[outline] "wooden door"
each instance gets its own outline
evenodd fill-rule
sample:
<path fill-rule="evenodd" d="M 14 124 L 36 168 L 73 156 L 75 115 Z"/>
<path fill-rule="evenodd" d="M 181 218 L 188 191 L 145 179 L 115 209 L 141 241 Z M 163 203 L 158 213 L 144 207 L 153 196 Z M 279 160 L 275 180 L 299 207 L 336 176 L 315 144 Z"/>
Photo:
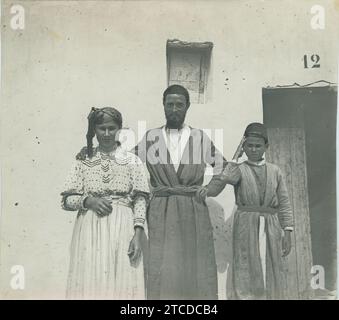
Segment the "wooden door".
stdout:
<path fill-rule="evenodd" d="M 286 296 L 290 299 L 309 299 L 311 295 L 310 285 L 312 261 L 309 210 L 308 203 L 307 180 L 304 130 L 299 128 L 269 128 L 268 131 L 270 145 L 267 154 L 267 160 L 278 165 L 281 169 L 285 177 L 294 216 L 295 227 L 292 233 L 292 248 L 290 253 L 284 260 L 284 268 L 286 272 Z"/>
<path fill-rule="evenodd" d="M 267 155 L 268 160 L 280 166 L 286 177 L 287 185 L 294 213 L 295 227 L 293 234 L 293 249 L 285 263 L 285 268 L 287 272 L 287 293 L 290 298 L 299 299 L 312 298 L 315 292 L 310 288 L 311 268 L 313 264 L 323 266 L 325 274 L 326 289 L 333 290 L 336 286 L 336 179 L 336 130 L 337 86 L 324 86 L 318 87 L 270 88 L 263 89 L 263 106 L 264 122 L 268 128 L 270 146 Z"/>

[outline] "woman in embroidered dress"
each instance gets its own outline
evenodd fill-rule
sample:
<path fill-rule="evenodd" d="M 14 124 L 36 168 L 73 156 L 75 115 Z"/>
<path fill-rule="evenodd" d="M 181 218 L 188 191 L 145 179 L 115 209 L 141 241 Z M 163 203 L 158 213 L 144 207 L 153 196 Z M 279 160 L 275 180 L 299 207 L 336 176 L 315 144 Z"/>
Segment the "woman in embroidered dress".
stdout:
<path fill-rule="evenodd" d="M 67 298 L 74 299 L 145 299 L 144 273 L 141 244 L 144 233 L 145 216 L 149 192 L 147 179 L 143 165 L 139 158 L 133 154 L 122 149 L 116 137 L 118 132 L 122 127 L 122 118 L 120 112 L 113 108 L 94 109 L 94 107 L 88 117 L 87 149 L 88 154 L 85 160 L 77 160 L 73 169 L 68 177 L 62 197 L 62 208 L 71 211 L 78 211 L 71 244 L 71 255 L 67 288 Z M 92 139 L 96 136 L 99 146 L 93 149 Z"/>

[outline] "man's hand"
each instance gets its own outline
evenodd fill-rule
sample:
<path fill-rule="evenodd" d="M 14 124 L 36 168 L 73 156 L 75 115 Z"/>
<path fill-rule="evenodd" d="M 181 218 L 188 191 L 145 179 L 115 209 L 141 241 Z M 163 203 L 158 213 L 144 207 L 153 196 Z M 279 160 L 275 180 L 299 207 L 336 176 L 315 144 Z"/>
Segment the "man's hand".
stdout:
<path fill-rule="evenodd" d="M 243 145 L 246 139 L 244 135 L 241 140 L 234 155 L 232 159 L 233 160 L 236 162 L 238 162 L 238 160 L 241 156 L 242 157 L 244 151 L 243 149 Z"/>
<path fill-rule="evenodd" d="M 202 186 L 196 191 L 195 196 L 198 202 L 202 203 L 203 202 L 206 200 L 208 193 L 208 188 L 206 186 Z"/>
<path fill-rule="evenodd" d="M 83 147 L 80 151 L 76 156 L 76 160 L 85 160 L 87 155 L 87 147 Z"/>
<path fill-rule="evenodd" d="M 89 196 L 85 199 L 84 203 L 84 207 L 91 210 L 95 212 L 101 216 L 105 216 L 110 214 L 112 211 L 112 207 L 109 201 L 105 199 Z"/>
<path fill-rule="evenodd" d="M 282 240 L 282 245 L 283 257 L 285 257 L 290 253 L 291 249 L 291 231 L 285 230 L 284 232 L 284 236 Z"/>
<path fill-rule="evenodd" d="M 129 256 L 131 265 L 137 265 L 142 253 L 142 249 L 141 245 L 142 241 L 142 235 L 144 231 L 143 228 L 139 227 L 136 227 L 135 229 L 135 233 L 130 243 L 127 255 Z"/>

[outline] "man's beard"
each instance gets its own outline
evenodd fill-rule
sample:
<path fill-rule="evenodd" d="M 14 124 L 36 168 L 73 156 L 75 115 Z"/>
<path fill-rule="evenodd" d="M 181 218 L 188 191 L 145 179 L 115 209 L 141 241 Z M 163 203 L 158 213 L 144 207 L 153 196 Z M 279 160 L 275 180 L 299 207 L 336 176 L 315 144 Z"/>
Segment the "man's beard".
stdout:
<path fill-rule="evenodd" d="M 180 129 L 182 126 L 184 122 L 185 118 L 185 116 L 183 117 L 175 117 L 167 116 L 166 119 L 166 126 L 171 129 Z"/>

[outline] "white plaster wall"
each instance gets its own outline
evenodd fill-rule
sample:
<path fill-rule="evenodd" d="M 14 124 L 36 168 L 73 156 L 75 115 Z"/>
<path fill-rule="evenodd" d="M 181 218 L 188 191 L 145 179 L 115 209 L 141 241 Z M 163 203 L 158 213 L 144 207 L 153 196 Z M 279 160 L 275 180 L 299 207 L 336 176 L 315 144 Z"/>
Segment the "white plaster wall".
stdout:
<path fill-rule="evenodd" d="M 70 242 L 75 213 L 61 211 L 59 194 L 65 177 L 76 153 L 85 144 L 86 116 L 92 106 L 116 106 L 123 114 L 126 126 L 136 130 L 138 120 L 147 120 L 147 129 L 163 125 L 162 93 L 166 85 L 166 40 L 176 38 L 186 41 L 212 41 L 214 45 L 212 56 L 212 99 L 205 105 L 192 104 L 187 117 L 187 123 L 198 128 L 223 128 L 223 151 L 226 158 L 231 158 L 247 123 L 262 120 L 262 88 L 270 85 L 299 83 L 304 84 L 323 79 L 332 82 L 337 80 L 339 9 L 338 1 L 273 1 L 78 1 L 22 1 L 26 14 L 25 30 L 15 31 L 10 28 L 10 1 L 3 1 L 1 27 L 2 47 L 1 162 L 2 167 L 1 248 L 1 276 L 0 297 L 7 299 L 64 298 Z M 219 232 L 217 246 L 220 275 L 219 282 L 220 298 L 225 298 L 225 271 L 229 250 Z M 312 30 L 310 26 L 310 7 L 315 4 L 322 4 L 326 11 L 326 30 Z M 11 277 L 10 269 L 14 265 L 24 265 L 26 275 L 25 290 L 12 290 L 9 284 Z M 230 219 L 233 206 L 233 191 L 228 187 L 217 199 L 224 209 L 224 217 L 212 218 L 220 223 Z M 314 53 L 320 56 L 321 69 L 303 69 L 303 55 Z"/>

